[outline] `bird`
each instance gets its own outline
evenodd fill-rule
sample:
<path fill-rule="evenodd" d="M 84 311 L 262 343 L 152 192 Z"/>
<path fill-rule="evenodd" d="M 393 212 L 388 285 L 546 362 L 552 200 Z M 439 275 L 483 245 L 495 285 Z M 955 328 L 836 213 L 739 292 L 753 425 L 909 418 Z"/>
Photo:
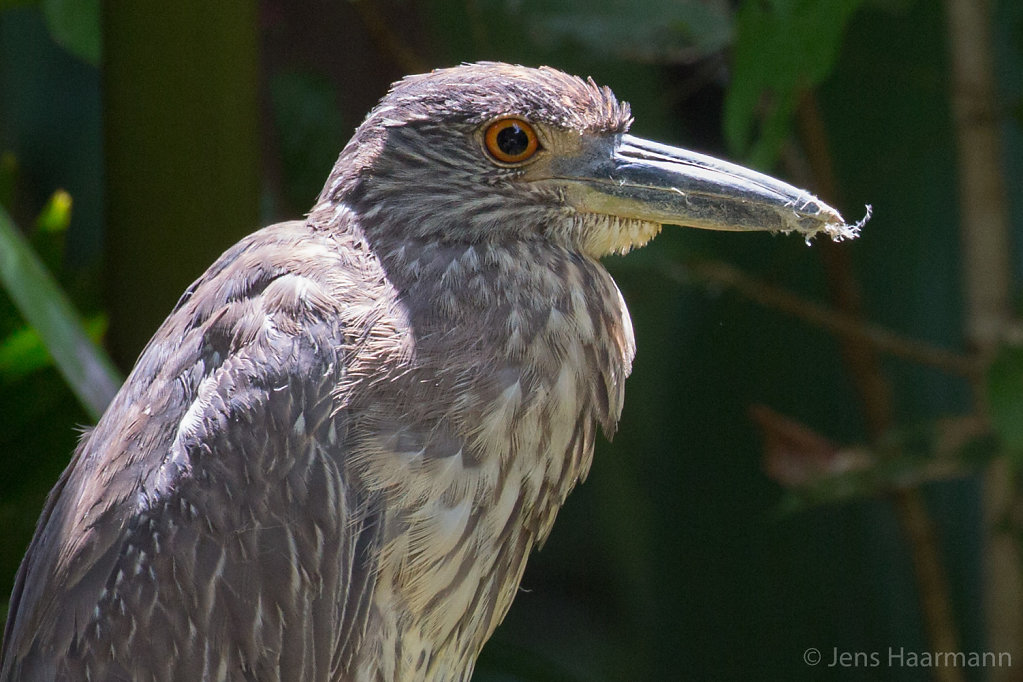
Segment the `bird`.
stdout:
<path fill-rule="evenodd" d="M 105 414 L 84 437 L 47 501 L 15 581 L 0 657 L 0 680 L 148 680 L 468 681 L 481 649 L 510 608 L 531 550 L 544 542 L 567 495 L 589 470 L 598 428 L 610 439 L 617 427 L 636 346 L 624 297 L 599 259 L 644 245 L 666 224 L 708 229 L 767 231 L 850 238 L 860 229 L 813 195 L 769 176 L 701 154 L 630 135 L 631 109 L 607 88 L 553 68 L 480 61 L 406 77 L 394 84 L 345 145 L 308 216 L 257 230 L 226 251 L 184 294 L 152 338 Z"/>

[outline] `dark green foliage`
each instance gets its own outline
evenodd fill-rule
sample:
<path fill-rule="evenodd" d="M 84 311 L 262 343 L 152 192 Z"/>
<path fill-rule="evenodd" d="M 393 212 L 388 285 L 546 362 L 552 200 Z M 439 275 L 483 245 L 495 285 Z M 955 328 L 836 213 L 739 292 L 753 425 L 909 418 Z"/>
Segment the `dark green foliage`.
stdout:
<path fill-rule="evenodd" d="M 296 72 L 283 72 L 272 75 L 269 92 L 283 173 L 282 184 L 289 212 L 301 212 L 309 208 L 317 196 L 340 150 L 345 144 L 351 125 L 345 126 L 339 111 L 332 84 L 320 75 Z"/>
<path fill-rule="evenodd" d="M 986 379 L 988 403 L 995 432 L 1017 468 L 1023 465 L 1023 348 L 1016 346 L 1005 346 L 988 368 Z"/>
<path fill-rule="evenodd" d="M 100 17 L 101 0 L 40 0 L 42 12 L 53 39 L 66 50 L 93 66 L 99 66 L 102 54 L 102 37 Z"/>
<path fill-rule="evenodd" d="M 732 153 L 746 157 L 756 167 L 770 167 L 776 160 L 782 144 L 791 134 L 791 121 L 800 96 L 824 81 L 831 72 L 842 45 L 847 25 L 862 0 L 836 0 L 829 2 L 814 0 L 775 0 L 771 2 L 744 2 L 735 16 L 735 44 L 732 52 L 733 76 L 725 102 L 723 126 Z"/>

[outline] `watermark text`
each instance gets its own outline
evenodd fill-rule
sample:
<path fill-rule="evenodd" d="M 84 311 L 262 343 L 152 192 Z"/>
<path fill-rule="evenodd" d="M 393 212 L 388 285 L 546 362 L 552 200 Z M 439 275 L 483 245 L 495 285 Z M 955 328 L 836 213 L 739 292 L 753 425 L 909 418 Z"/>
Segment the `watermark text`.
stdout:
<path fill-rule="evenodd" d="M 889 647 L 885 650 L 863 651 L 851 651 L 834 647 L 822 650 L 811 646 L 803 652 L 803 661 L 807 666 L 837 668 L 972 668 L 1007 668 L 1013 666 L 1012 655 L 1008 652 L 978 651 L 919 651 L 907 649 L 903 647 Z"/>

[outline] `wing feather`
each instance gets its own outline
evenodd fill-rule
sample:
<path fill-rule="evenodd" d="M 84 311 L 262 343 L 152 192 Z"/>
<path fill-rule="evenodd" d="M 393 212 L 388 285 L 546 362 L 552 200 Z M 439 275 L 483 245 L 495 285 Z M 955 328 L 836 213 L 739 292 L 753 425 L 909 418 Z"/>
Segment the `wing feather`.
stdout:
<path fill-rule="evenodd" d="M 317 238 L 304 223 L 287 223 L 265 229 L 228 251 L 183 297 L 148 347 L 106 416 L 84 440 L 50 496 L 15 583 L 0 663 L 0 679 L 196 679 L 333 680 L 352 660 L 366 626 L 379 533 L 379 504 L 346 477 L 346 410 L 337 389 L 352 353 L 345 340 L 362 336 L 362 330 L 346 329 L 336 273 L 318 263 L 335 265 L 328 237 Z"/>

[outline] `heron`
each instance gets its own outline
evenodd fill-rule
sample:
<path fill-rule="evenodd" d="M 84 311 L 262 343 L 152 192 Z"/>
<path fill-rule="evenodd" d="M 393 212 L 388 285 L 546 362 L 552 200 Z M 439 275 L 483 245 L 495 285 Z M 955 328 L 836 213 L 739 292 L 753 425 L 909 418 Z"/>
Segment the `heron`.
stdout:
<path fill-rule="evenodd" d="M 631 136 L 631 109 L 604 86 L 552 69 L 483 62 L 409 76 L 394 84 L 345 145 L 308 217 L 256 230 L 224 253 L 184 294 L 144 350 L 110 407 L 83 440 L 49 496 L 15 581 L 0 660 L 0 680 L 146 680 L 468 681 L 481 649 L 510 608 L 531 550 L 545 540 L 567 495 L 589 471 L 598 427 L 609 439 L 615 431 L 636 346 L 624 297 L 599 259 L 644 245 L 666 224 L 718 230 L 752 230 L 852 238 L 858 229 L 813 195 L 768 176 L 701 154 Z"/>

